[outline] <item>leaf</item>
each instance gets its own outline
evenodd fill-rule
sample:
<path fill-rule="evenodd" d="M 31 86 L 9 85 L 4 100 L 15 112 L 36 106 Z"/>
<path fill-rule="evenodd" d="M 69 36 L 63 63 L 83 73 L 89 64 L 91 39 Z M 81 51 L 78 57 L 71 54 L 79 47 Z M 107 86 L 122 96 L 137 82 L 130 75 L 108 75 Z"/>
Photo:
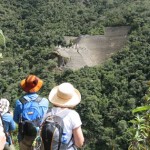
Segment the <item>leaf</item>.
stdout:
<path fill-rule="evenodd" d="M 132 112 L 133 113 L 135 113 L 149 110 L 150 108 L 150 106 L 148 104 L 147 106 L 143 106 L 135 108 Z"/>

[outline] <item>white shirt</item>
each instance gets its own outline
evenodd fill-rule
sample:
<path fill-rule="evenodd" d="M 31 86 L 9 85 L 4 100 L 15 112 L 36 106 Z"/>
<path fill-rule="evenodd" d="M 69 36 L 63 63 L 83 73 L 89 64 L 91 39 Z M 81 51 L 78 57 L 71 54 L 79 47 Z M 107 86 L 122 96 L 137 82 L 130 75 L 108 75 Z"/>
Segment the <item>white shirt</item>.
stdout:
<path fill-rule="evenodd" d="M 63 133 L 66 133 L 67 135 L 67 143 L 71 140 L 73 132 L 72 133 L 73 129 L 74 129 L 81 126 L 82 124 L 79 114 L 74 110 L 70 109 L 69 108 L 69 113 L 63 118 L 64 126 Z M 68 108 L 53 107 L 51 113 L 52 111 L 52 114 L 58 115 L 62 113 L 63 115 L 63 111 L 64 113 L 67 108 L 68 110 Z M 74 150 L 74 148 L 72 147 L 69 149 L 67 150 Z M 73 142 L 73 140 L 72 140 L 69 145 L 71 145 Z"/>
<path fill-rule="evenodd" d="M 0 119 L 0 127 L 4 128 L 3 127 L 3 124 L 1 118 Z"/>

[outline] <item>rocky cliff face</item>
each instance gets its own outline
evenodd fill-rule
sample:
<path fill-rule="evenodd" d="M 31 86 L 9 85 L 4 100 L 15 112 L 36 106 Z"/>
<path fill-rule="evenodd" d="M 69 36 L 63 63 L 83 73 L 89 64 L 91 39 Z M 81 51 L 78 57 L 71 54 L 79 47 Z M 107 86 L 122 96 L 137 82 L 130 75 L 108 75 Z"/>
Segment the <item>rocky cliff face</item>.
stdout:
<path fill-rule="evenodd" d="M 75 38 L 76 37 L 70 37 L 70 40 L 73 41 L 73 46 L 68 48 L 60 47 L 56 49 L 58 55 L 59 53 L 59 66 L 65 69 L 65 68 L 69 68 L 74 70 L 79 69 L 85 66 L 94 66 L 102 63 L 106 60 L 113 54 L 115 53 L 122 48 L 125 44 L 127 40 L 127 36 L 130 29 L 131 28 L 127 26 L 124 26 L 120 27 L 109 27 L 105 28 L 105 34 L 103 35 L 97 35 L 93 36 L 87 35 L 83 35 L 79 37 Z M 69 37 L 65 37 L 67 40 L 67 42 L 71 42 L 69 40 Z"/>

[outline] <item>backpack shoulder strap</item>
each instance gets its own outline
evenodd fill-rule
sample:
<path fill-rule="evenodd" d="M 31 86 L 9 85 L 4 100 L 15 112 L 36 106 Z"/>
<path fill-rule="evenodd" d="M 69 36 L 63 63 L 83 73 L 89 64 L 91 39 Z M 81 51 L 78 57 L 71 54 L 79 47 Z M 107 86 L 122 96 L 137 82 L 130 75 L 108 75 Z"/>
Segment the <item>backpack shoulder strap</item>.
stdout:
<path fill-rule="evenodd" d="M 23 96 L 19 98 L 19 101 L 23 104 L 27 103 L 27 100 L 23 97 L 25 96 Z"/>
<path fill-rule="evenodd" d="M 43 98 L 44 97 L 39 96 L 34 100 L 39 103 Z"/>
<path fill-rule="evenodd" d="M 62 120 L 65 116 L 66 118 L 66 115 L 70 112 L 72 111 L 69 109 L 65 109 L 60 112 L 56 114 L 53 115 L 58 116 L 62 118 Z M 48 117 L 53 116 L 52 113 L 52 107 L 48 109 L 47 113 L 43 119 L 42 123 L 43 122 L 45 122 Z"/>
<path fill-rule="evenodd" d="M 69 109 L 65 109 L 63 110 L 58 114 L 56 114 L 56 115 L 61 117 L 62 119 L 66 117 L 69 113 L 69 112 L 73 111 Z"/>
<path fill-rule="evenodd" d="M 23 96 L 19 98 L 19 101 L 23 104 L 27 103 L 28 101 L 23 97 L 25 96 Z M 38 103 L 44 98 L 40 96 L 39 96 L 34 100 Z"/>

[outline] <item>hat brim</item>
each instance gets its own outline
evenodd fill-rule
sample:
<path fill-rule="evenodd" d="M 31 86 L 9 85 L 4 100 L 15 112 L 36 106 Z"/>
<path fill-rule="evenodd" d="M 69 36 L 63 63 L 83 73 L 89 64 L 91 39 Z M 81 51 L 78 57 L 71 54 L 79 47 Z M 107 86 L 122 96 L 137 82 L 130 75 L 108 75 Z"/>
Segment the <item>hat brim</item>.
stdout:
<path fill-rule="evenodd" d="M 10 104 L 8 100 L 6 99 L 1 98 L 3 99 L 0 100 L 5 100 L 5 105 L 4 103 L 5 107 L 4 108 L 0 108 L 0 112 L 2 116 L 3 115 L 9 111 L 9 108 Z M 3 106 L 2 105 L 2 107 L 3 107 Z"/>
<path fill-rule="evenodd" d="M 32 93 L 37 92 L 40 90 L 43 84 L 43 81 L 39 79 L 38 78 L 38 82 L 37 85 L 33 88 L 30 89 L 26 86 L 25 81 L 27 79 L 23 79 L 20 83 L 21 88 L 26 92 Z"/>
<path fill-rule="evenodd" d="M 80 103 L 81 99 L 81 95 L 79 91 L 76 89 L 74 89 L 74 91 L 73 95 L 71 99 L 65 100 L 57 96 L 57 94 L 58 86 L 57 86 L 53 88 L 49 94 L 49 98 L 48 96 L 50 102 L 54 105 L 56 106 L 63 107 L 73 107 Z"/>

